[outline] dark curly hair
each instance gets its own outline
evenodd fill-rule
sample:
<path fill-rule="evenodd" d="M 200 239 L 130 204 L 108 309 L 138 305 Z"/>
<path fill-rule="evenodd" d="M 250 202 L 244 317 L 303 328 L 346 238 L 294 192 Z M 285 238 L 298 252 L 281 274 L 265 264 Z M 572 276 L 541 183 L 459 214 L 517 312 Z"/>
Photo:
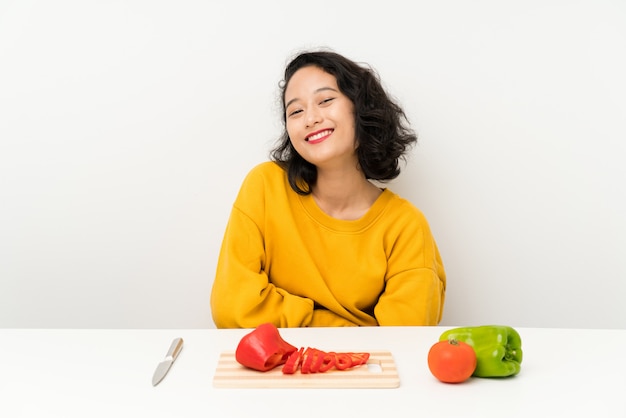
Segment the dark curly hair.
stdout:
<path fill-rule="evenodd" d="M 404 158 L 408 148 L 417 142 L 417 136 L 409 126 L 408 120 L 403 110 L 386 92 L 381 84 L 378 74 L 369 66 L 359 64 L 337 53 L 329 51 L 312 51 L 300 53 L 287 65 L 280 86 L 282 105 L 284 130 L 275 148 L 271 150 L 270 157 L 287 171 L 289 182 L 293 190 L 302 195 L 310 194 L 317 179 L 317 170 L 315 166 L 302 158 L 292 146 L 286 127 L 285 91 L 291 78 L 299 69 L 309 66 L 315 66 L 332 75 L 336 78 L 339 89 L 353 102 L 355 117 L 355 132 L 359 165 L 366 178 L 379 181 L 387 181 L 396 178 L 400 173 L 399 161 Z"/>

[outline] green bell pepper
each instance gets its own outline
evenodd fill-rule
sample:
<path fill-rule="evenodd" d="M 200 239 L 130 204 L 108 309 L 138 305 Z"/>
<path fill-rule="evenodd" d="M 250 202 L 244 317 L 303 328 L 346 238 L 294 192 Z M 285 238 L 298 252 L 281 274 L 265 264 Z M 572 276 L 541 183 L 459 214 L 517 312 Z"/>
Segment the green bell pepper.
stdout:
<path fill-rule="evenodd" d="M 473 347 L 477 357 L 477 365 L 473 375 L 477 377 L 503 377 L 516 375 L 520 372 L 523 355 L 521 345 L 521 338 L 518 332 L 510 326 L 494 325 L 455 328 L 445 331 L 440 337 L 440 341 L 455 340 L 464 342 Z"/>

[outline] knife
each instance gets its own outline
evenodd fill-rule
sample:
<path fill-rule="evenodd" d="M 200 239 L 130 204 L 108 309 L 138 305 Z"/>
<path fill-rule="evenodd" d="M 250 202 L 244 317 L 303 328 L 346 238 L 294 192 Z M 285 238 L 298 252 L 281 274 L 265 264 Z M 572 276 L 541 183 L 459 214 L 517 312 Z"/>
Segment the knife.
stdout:
<path fill-rule="evenodd" d="M 183 347 L 183 338 L 175 338 L 172 343 L 168 351 L 164 360 L 158 364 L 153 376 L 152 381 L 152 385 L 155 386 L 160 383 L 167 374 L 172 365 L 177 358 L 179 354 Z"/>

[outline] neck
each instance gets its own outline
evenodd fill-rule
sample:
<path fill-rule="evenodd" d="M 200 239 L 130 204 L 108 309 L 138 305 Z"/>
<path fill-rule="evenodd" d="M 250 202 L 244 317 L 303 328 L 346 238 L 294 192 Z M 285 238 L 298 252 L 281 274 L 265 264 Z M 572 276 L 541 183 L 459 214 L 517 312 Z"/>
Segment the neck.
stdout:
<path fill-rule="evenodd" d="M 342 169 L 330 171 L 318 169 L 318 174 L 316 183 L 312 191 L 313 197 L 319 207 L 328 215 L 335 218 L 345 220 L 355 220 L 361 218 L 369 209 L 376 200 L 382 191 L 377 187 L 366 179 L 364 175 L 360 170 L 354 169 L 350 170 Z"/>

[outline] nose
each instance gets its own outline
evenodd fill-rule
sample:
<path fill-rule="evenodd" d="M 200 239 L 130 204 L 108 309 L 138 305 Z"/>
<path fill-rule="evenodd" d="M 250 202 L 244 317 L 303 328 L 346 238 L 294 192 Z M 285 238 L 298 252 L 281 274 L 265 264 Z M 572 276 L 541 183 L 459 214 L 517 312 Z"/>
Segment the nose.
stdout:
<path fill-rule="evenodd" d="M 313 107 L 309 109 L 308 109 L 306 113 L 306 115 L 305 122 L 307 127 L 310 127 L 315 125 L 321 122 L 322 121 L 322 117 L 321 113 L 318 108 Z"/>

